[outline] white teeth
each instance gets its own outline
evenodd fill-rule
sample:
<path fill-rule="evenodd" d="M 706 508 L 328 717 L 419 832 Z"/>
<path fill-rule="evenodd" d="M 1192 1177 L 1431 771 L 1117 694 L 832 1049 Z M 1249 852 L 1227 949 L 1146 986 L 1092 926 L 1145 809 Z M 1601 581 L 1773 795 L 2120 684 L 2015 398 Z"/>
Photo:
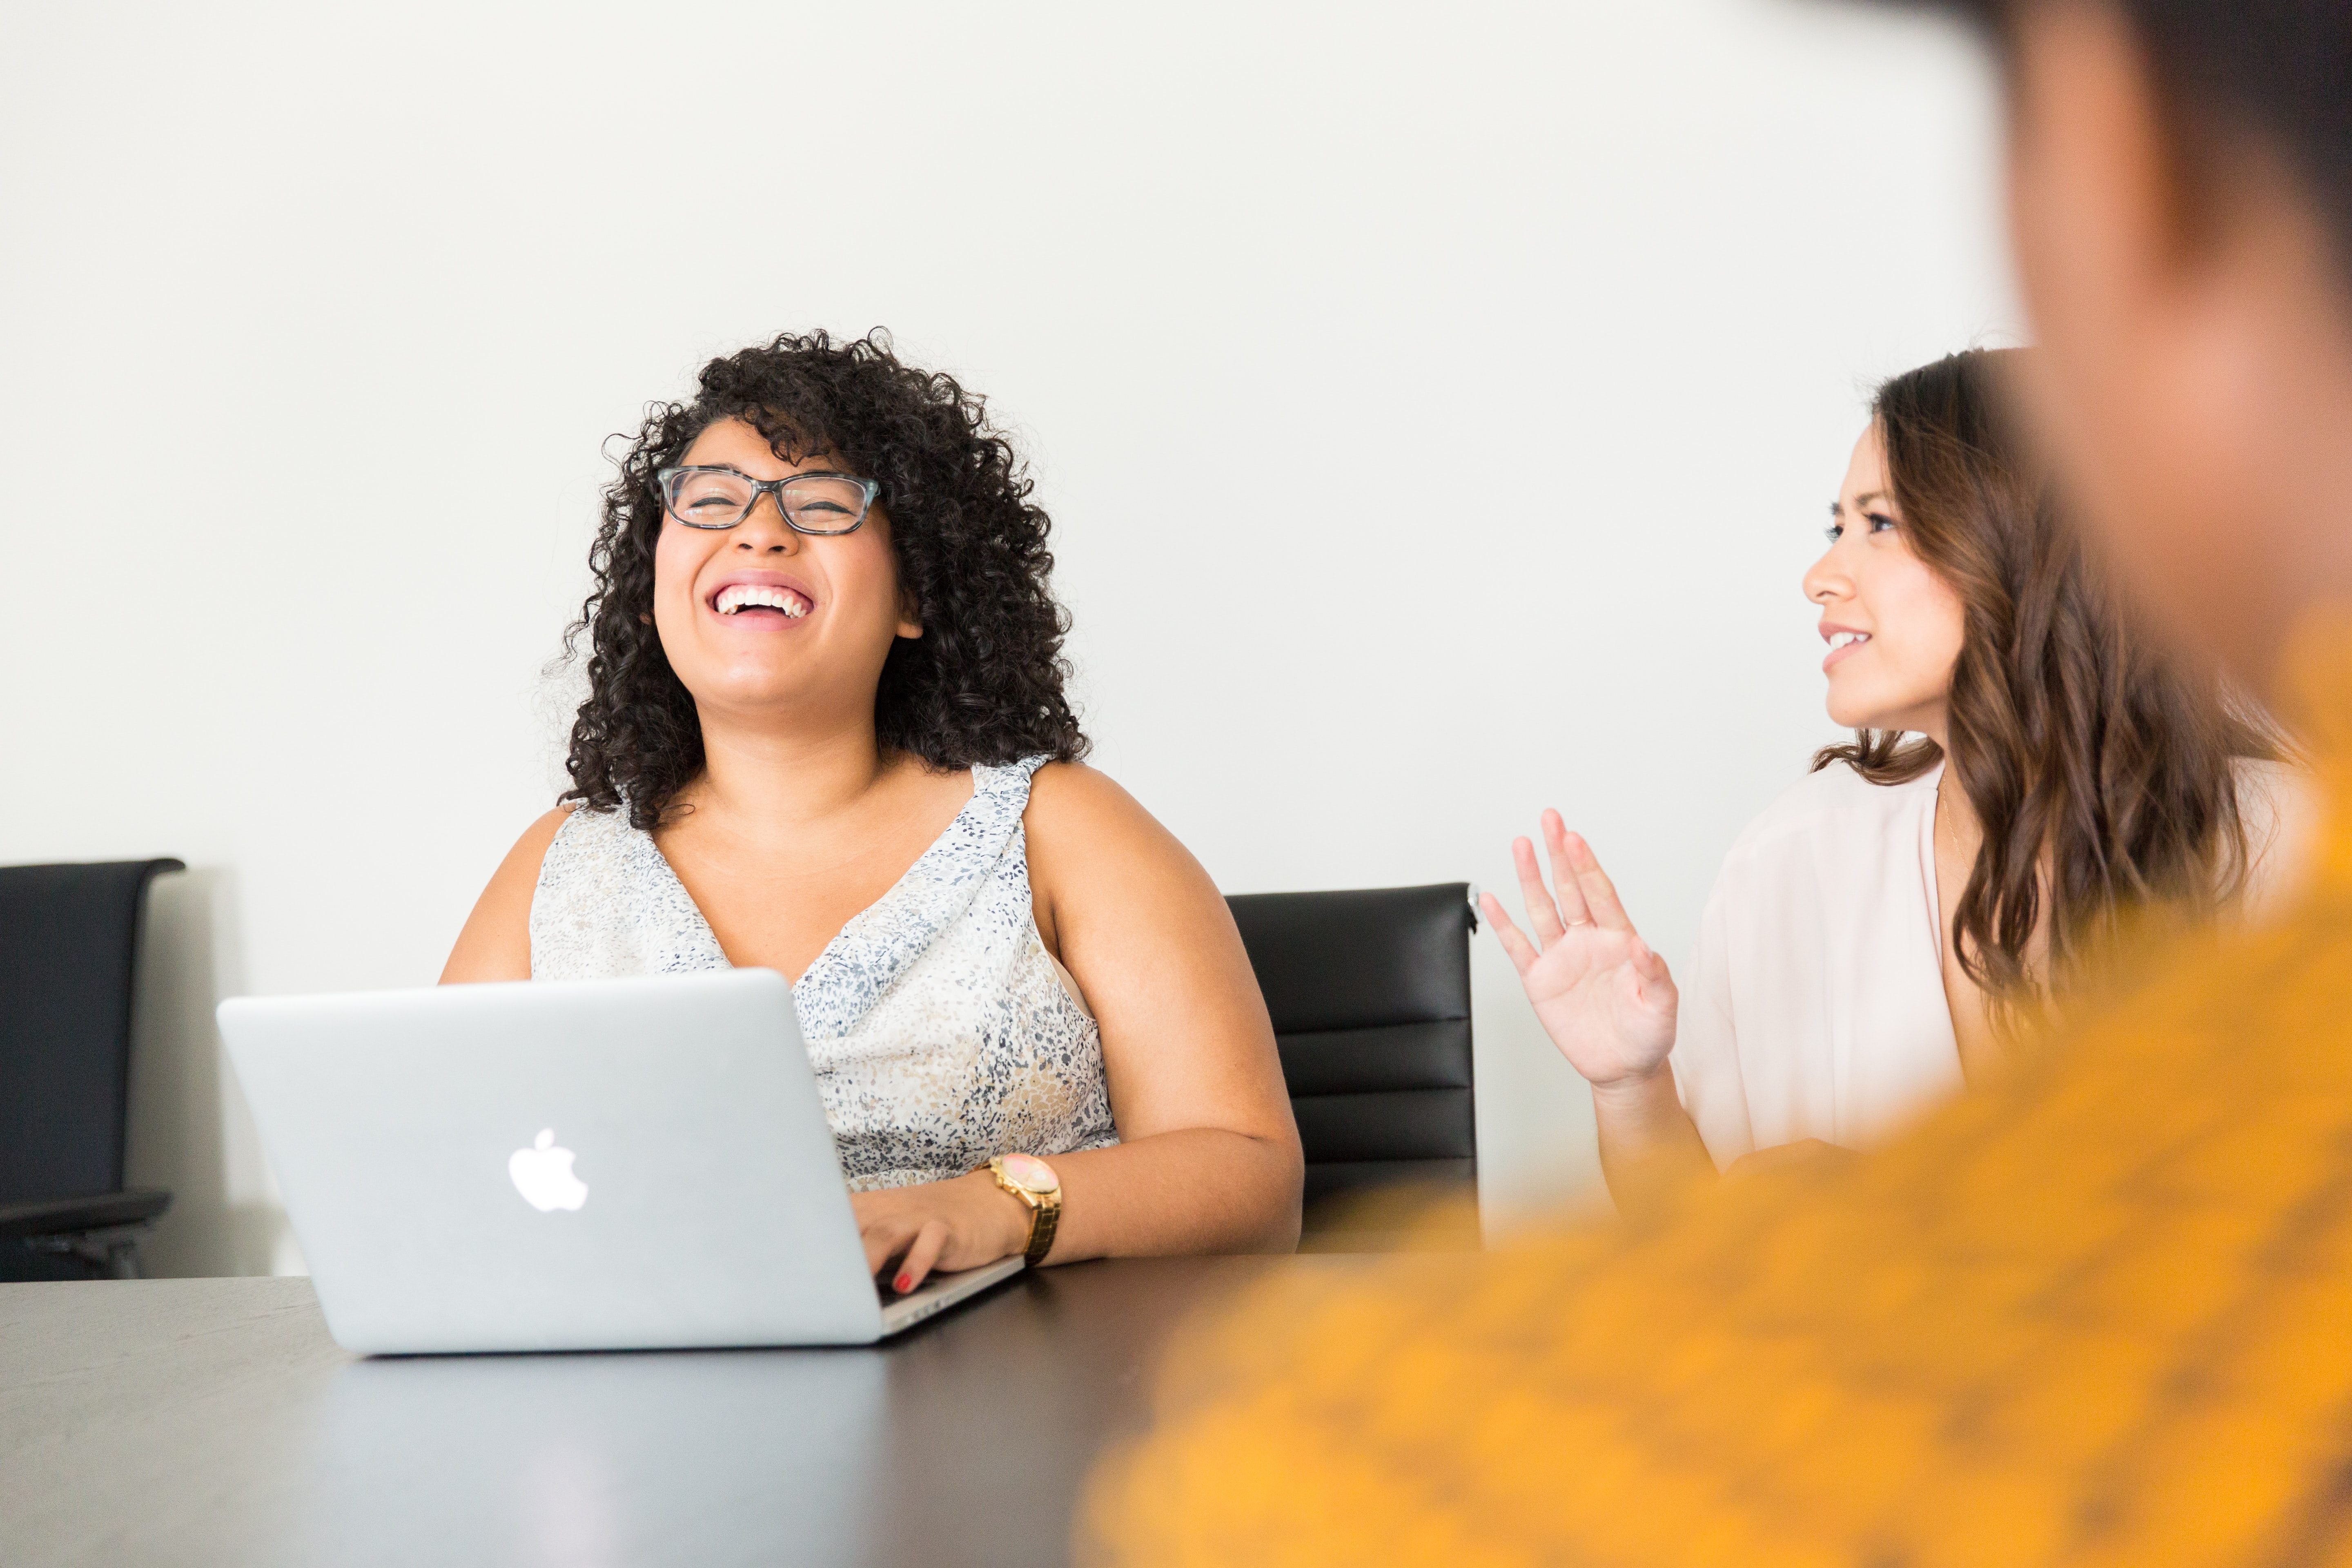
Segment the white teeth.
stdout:
<path fill-rule="evenodd" d="M 1870 640 L 1868 634 L 1854 632 L 1839 632 L 1832 635 L 1829 640 L 1832 652 Z"/>
<path fill-rule="evenodd" d="M 716 597 L 715 607 L 720 615 L 731 615 L 745 607 L 766 607 L 780 610 L 789 618 L 803 618 L 808 612 L 808 604 L 798 595 L 782 588 L 761 584 L 737 584 L 723 588 Z"/>

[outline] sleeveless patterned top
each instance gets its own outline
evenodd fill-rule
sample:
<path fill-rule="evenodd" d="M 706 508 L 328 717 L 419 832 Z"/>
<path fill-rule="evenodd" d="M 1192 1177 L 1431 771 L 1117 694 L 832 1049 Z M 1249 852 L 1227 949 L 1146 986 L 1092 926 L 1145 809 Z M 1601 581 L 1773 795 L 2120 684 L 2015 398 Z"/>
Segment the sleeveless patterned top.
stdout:
<path fill-rule="evenodd" d="M 1010 1151 L 1046 1156 L 1116 1144 L 1097 1024 L 1066 987 L 1035 925 L 1022 818 L 1038 757 L 1003 767 L 973 767 L 974 794 L 942 835 L 881 899 L 852 919 L 793 984 L 795 1005 L 845 1173 L 854 1191 L 958 1177 Z M 578 810 L 564 822 L 543 858 L 530 917 L 532 978 L 562 980 L 692 972 L 730 967 L 711 928 L 650 837 L 614 814 Z"/>

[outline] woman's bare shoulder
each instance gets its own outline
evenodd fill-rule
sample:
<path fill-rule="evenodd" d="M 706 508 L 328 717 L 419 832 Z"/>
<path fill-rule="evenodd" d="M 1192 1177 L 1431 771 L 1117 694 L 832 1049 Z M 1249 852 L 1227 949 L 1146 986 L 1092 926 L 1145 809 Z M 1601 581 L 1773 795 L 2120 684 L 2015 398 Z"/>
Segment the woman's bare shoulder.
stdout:
<path fill-rule="evenodd" d="M 1121 886 L 1148 897 L 1180 887 L 1214 891 L 1205 872 L 1182 844 L 1124 788 L 1102 773 L 1078 763 L 1052 763 L 1037 770 L 1024 817 L 1033 879 L 1043 891 L 1105 890 Z"/>
<path fill-rule="evenodd" d="M 1024 822 L 1033 837 L 1042 833 L 1055 841 L 1078 843 L 1093 849 L 1172 849 L 1181 854 L 1181 847 L 1161 824 L 1126 790 L 1108 775 L 1081 763 L 1055 762 L 1041 766 L 1034 776 Z"/>
<path fill-rule="evenodd" d="M 1031 807 L 1053 816 L 1098 814 L 1149 816 L 1125 789 L 1101 772 L 1083 763 L 1055 761 L 1043 763 L 1033 775 L 1030 795 Z"/>
<path fill-rule="evenodd" d="M 463 927 L 440 979 L 446 984 L 530 978 L 530 913 L 542 864 L 551 845 L 576 807 L 566 804 L 548 812 L 529 826 L 499 865 Z"/>
<path fill-rule="evenodd" d="M 543 849 L 560 829 L 581 808 L 578 802 L 568 802 L 555 807 L 536 819 L 526 828 L 518 844 L 538 841 Z"/>

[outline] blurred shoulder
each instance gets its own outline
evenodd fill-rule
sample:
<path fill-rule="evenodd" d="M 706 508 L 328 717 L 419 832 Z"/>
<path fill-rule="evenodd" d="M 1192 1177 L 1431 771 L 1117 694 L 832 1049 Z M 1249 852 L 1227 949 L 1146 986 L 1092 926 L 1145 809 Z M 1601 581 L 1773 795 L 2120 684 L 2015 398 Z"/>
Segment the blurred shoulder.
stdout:
<path fill-rule="evenodd" d="M 2238 807 L 2246 847 L 2246 878 L 2241 904 L 2246 915 L 2260 923 L 2283 912 L 2303 889 L 2320 839 L 2323 805 L 2317 782 L 2307 769 L 2285 761 L 2239 758 L 2232 763 Z"/>
<path fill-rule="evenodd" d="M 2231 763 L 2240 808 L 2251 827 L 2259 820 L 2263 826 L 2273 826 L 2295 815 L 2312 801 L 2316 784 L 2307 769 L 2284 760 L 2238 758 Z"/>

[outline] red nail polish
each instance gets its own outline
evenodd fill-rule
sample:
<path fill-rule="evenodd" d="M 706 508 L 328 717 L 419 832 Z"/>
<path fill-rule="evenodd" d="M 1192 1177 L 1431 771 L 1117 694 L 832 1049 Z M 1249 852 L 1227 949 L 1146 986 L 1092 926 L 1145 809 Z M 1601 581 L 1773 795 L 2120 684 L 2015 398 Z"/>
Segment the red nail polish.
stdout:
<path fill-rule="evenodd" d="M 908 1292 L 912 1287 L 912 1278 L 909 1273 L 902 1272 L 897 1278 L 894 1283 L 894 1289 L 900 1294 Z"/>

